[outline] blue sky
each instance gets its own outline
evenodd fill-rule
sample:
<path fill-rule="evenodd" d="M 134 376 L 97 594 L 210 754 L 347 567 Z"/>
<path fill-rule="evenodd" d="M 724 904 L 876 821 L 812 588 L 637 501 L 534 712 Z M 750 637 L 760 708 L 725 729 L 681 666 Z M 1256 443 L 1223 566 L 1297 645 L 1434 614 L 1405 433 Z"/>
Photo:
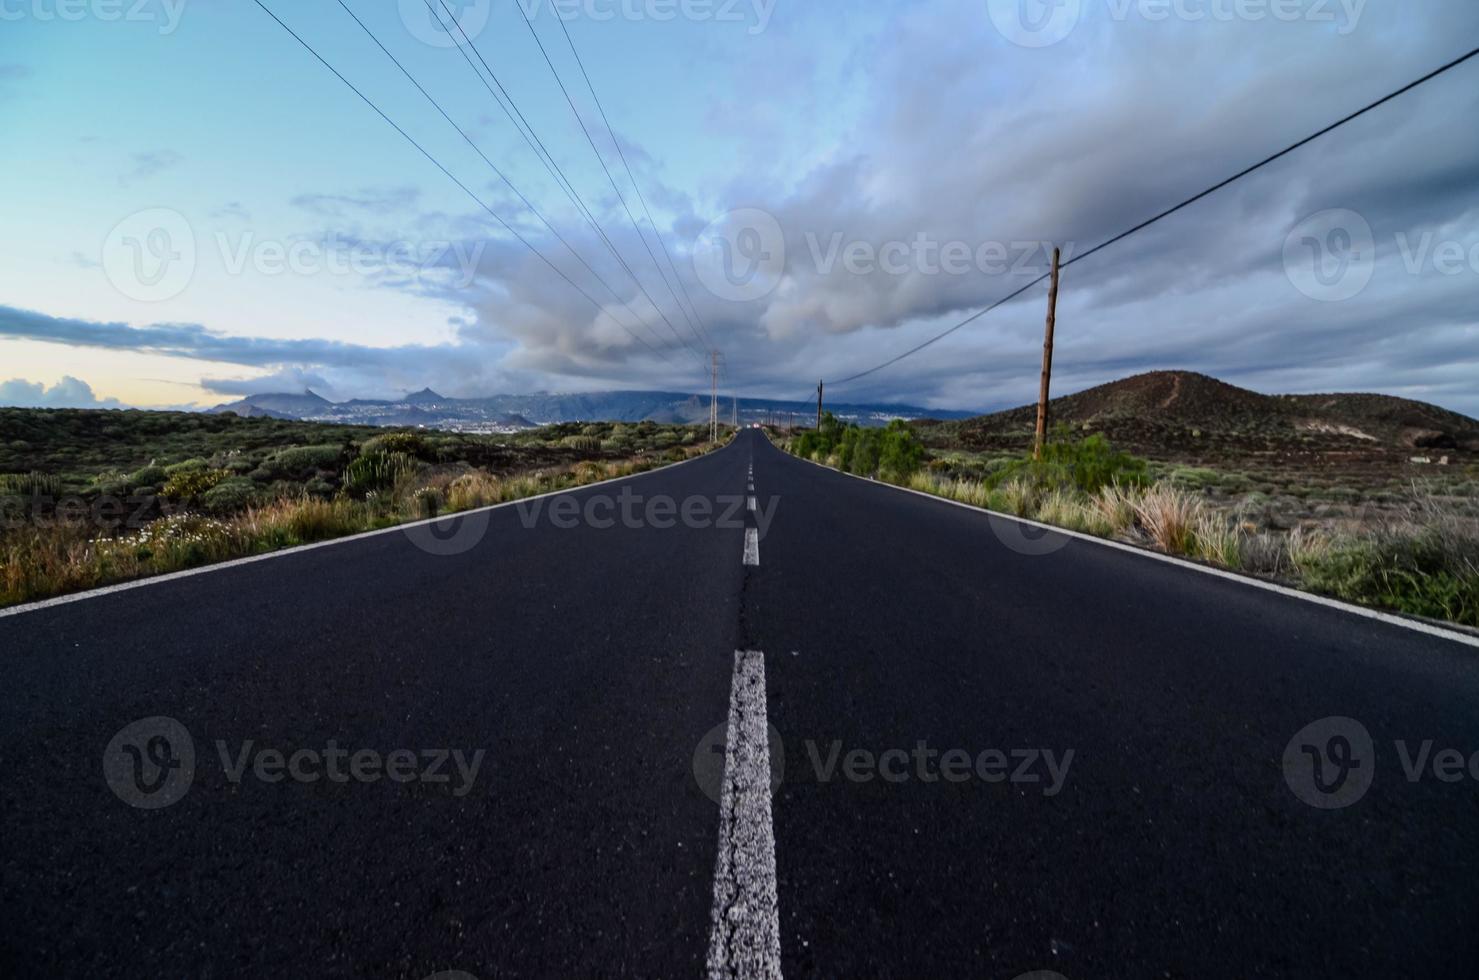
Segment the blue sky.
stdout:
<path fill-rule="evenodd" d="M 647 238 L 641 242 L 512 0 L 465 0 L 452 8 L 627 265 L 615 259 L 501 112 L 456 47 L 440 45 L 421 0 L 346 3 L 561 235 L 532 215 L 334 0 L 263 1 L 581 289 L 554 274 L 248 0 L 75 0 L 64 18 L 53 0 L 0 0 L 0 215 L 0 402 L 205 406 L 254 391 L 310 386 L 332 397 L 379 396 L 429 385 L 450 395 L 619 387 L 706 388 L 704 340 L 724 351 L 727 389 L 758 396 L 802 397 L 820 376 L 843 378 L 915 344 L 1041 272 L 1047 242 L 1074 254 L 1475 45 L 1479 11 L 1472 3 L 1284 0 L 1279 17 L 1250 0 L 1023 0 L 899 3 L 561 0 L 570 30 L 683 283 L 676 284 L 658 246 L 548 1 L 521 0 Z M 1189 368 L 1267 391 L 1371 390 L 1410 395 L 1479 415 L 1479 126 L 1479 61 L 1065 273 L 1056 366 L 1061 391 L 1152 368 Z M 837 391 L 837 396 L 986 409 L 1033 396 L 1044 299 L 1040 288 L 916 356 Z M 775 265 L 746 265 L 756 242 Z M 1035 34 L 1020 19 L 1049 18 Z"/>

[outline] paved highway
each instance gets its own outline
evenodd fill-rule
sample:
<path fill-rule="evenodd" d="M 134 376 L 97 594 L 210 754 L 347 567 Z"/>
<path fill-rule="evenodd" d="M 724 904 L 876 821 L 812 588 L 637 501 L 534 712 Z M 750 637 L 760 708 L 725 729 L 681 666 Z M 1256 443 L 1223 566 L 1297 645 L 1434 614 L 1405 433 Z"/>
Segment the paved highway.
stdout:
<path fill-rule="evenodd" d="M 1473 976 L 1479 957 L 1479 652 L 1470 646 L 1087 542 L 1049 534 L 791 460 L 751 430 L 725 450 L 686 464 L 527 505 L 459 517 L 443 528 L 396 531 L 0 617 L 7 681 L 0 692 L 4 976 L 232 977 L 625 976 L 1014 976 L 1047 969 L 1068 978 Z"/>

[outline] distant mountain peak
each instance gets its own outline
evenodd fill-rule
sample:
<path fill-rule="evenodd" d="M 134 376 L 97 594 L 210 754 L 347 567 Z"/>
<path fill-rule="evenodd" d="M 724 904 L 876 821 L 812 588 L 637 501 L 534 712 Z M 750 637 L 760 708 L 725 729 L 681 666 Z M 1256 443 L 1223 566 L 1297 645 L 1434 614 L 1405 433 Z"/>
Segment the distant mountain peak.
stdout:
<path fill-rule="evenodd" d="M 425 387 L 419 391 L 406 395 L 405 402 L 409 404 L 419 404 L 440 403 L 449 400 L 429 387 Z"/>

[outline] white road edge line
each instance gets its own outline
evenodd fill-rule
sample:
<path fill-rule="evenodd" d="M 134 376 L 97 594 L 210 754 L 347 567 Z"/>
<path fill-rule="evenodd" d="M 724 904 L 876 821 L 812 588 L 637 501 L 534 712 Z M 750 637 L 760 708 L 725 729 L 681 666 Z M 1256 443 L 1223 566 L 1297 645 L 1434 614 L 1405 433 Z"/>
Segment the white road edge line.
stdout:
<path fill-rule="evenodd" d="M 721 791 L 718 851 L 715 870 L 711 936 L 706 965 L 708 979 L 782 978 L 774 832 L 772 817 L 771 776 L 764 655 L 761 651 L 735 651 L 727 730 L 724 783 Z"/>
<path fill-rule="evenodd" d="M 1048 531 L 1145 558 L 1175 565 L 1190 570 L 1306 602 L 1339 610 L 1358 616 L 1478 648 L 1479 637 L 1458 631 L 1307 592 L 1123 543 L 994 511 L 916 490 L 843 472 L 824 465 L 785 453 L 790 457 L 836 474 L 870 484 L 914 495 L 981 514 Z"/>
<path fill-rule="evenodd" d="M 749 566 L 759 566 L 758 535 L 758 528 L 746 527 L 743 556 L 743 564 Z"/>
<path fill-rule="evenodd" d="M 380 529 L 202 566 L 118 583 L 98 588 L 0 609 L 0 619 L 25 613 L 196 576 L 394 533 L 400 533 L 412 528 L 458 520 L 477 514 L 521 505 L 536 500 L 578 492 L 625 480 L 637 479 L 709 457 L 725 450 L 726 446 L 705 454 L 638 473 L 488 506 Z"/>

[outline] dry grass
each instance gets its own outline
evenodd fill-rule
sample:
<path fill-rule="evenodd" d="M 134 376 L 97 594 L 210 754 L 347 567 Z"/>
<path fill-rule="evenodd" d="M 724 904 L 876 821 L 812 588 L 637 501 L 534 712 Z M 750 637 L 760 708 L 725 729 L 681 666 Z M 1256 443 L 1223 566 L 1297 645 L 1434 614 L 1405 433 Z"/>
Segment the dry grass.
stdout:
<path fill-rule="evenodd" d="M 401 476 L 390 490 L 367 493 L 362 500 L 343 495 L 328 499 L 306 495 L 286 497 L 219 520 L 188 512 L 162 517 L 126 534 L 106 534 L 84 521 L 55 521 L 45 526 L 26 525 L 0 532 L 0 605 L 12 604 L 377 529 L 443 513 L 454 513 L 650 470 L 653 462 L 639 458 L 519 474 L 502 480 L 482 470 L 438 470 Z M 696 446 L 677 450 L 687 459 L 712 447 Z"/>
<path fill-rule="evenodd" d="M 1196 529 L 1203 515 L 1201 500 L 1172 485 L 1163 483 L 1146 490 L 1135 503 L 1135 511 L 1140 525 L 1159 549 L 1169 554 L 1180 555 L 1193 554 Z"/>
<path fill-rule="evenodd" d="M 1136 520 L 1136 505 L 1143 492 L 1138 488 L 1122 486 L 1116 483 L 1104 487 L 1091 499 L 1090 503 L 1097 513 L 1099 520 L 1111 534 L 1122 534 L 1132 529 Z"/>

